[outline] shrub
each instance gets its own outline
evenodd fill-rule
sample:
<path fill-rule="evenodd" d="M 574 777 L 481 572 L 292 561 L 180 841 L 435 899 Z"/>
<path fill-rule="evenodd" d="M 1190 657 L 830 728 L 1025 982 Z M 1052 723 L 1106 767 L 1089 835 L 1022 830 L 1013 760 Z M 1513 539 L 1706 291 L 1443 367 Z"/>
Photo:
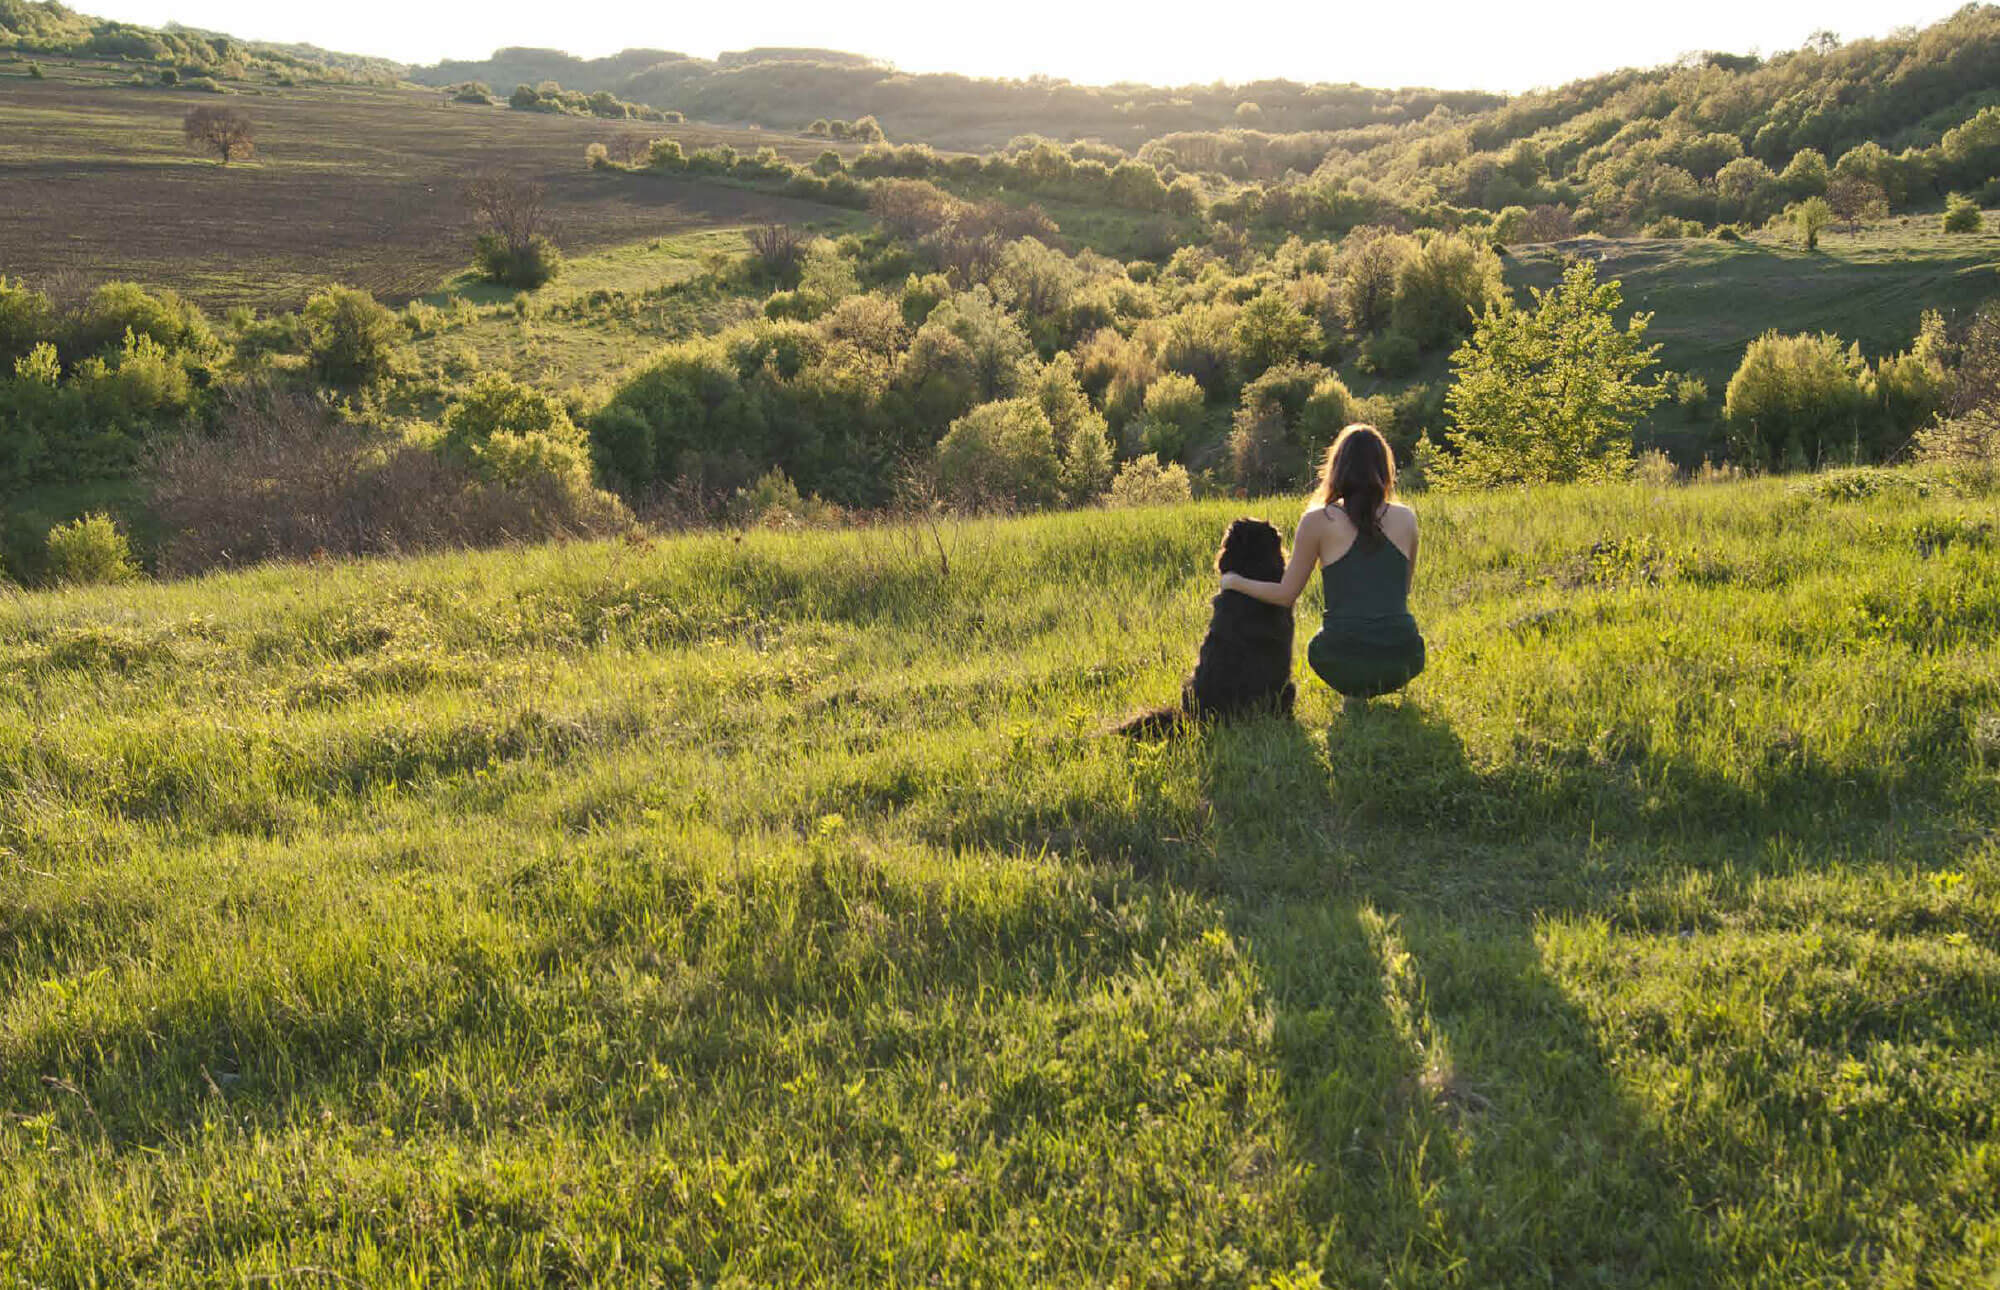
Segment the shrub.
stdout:
<path fill-rule="evenodd" d="M 1059 499 L 1061 470 L 1051 424 L 1035 401 L 1023 397 L 982 404 L 952 423 L 936 452 L 939 483 L 954 504 L 963 509 L 1034 508 L 1051 505 Z"/>
<path fill-rule="evenodd" d="M 185 438 L 165 446 L 151 464 L 148 503 L 166 535 L 159 558 L 162 571 L 179 574 L 277 559 L 303 560 L 314 556 L 395 554 L 576 536 L 608 535 L 630 528 L 630 514 L 606 494 L 551 487 L 541 480 L 510 490 L 482 480 L 470 465 L 415 442 L 383 439 L 358 426 L 343 423 L 315 400 L 254 388 L 240 391 L 225 409 L 216 435 Z"/>
<path fill-rule="evenodd" d="M 1708 413 L 1711 396 L 1709 386 L 1705 378 L 1693 373 L 1679 373 L 1669 377 L 1666 382 L 1668 393 L 1674 403 L 1678 405 L 1689 420 L 1699 420 Z"/>
<path fill-rule="evenodd" d="M 1162 464 L 1155 454 L 1145 454 L 1123 464 L 1112 482 L 1106 502 L 1115 507 L 1163 506 L 1189 501 L 1193 495 L 1187 469 L 1177 463 Z"/>
<path fill-rule="evenodd" d="M 1289 364 L 1270 370 L 1244 390 L 1230 441 L 1231 464 L 1236 482 L 1250 491 L 1272 491 L 1292 488 L 1309 474 L 1313 452 L 1329 443 L 1341 427 L 1353 420 L 1354 402 L 1345 385 L 1321 366 L 1306 364 Z"/>
<path fill-rule="evenodd" d="M 163 68 L 159 74 L 159 81 L 161 85 L 170 87 L 179 85 L 180 79 L 178 71 L 172 68 Z"/>
<path fill-rule="evenodd" d="M 1871 409 L 1865 364 L 1857 346 L 1845 349 L 1835 335 L 1781 335 L 1773 330 L 1752 342 L 1726 390 L 1724 410 L 1733 449 L 1740 461 L 1758 468 L 1806 469 L 1833 459 L 1835 454 L 1860 444 Z"/>
<path fill-rule="evenodd" d="M 92 291 L 72 329 L 68 349 L 77 357 L 121 347 L 128 333 L 148 337 L 166 349 L 191 351 L 202 356 L 219 353 L 219 343 L 206 317 L 197 307 L 169 289 L 149 292 L 131 282 L 109 282 Z"/>
<path fill-rule="evenodd" d="M 587 437 L 555 399 L 500 372 L 483 374 L 472 387 L 449 403 L 443 418 L 442 448 L 472 465 L 488 481 L 511 487 L 542 483 L 558 490 L 589 489 L 591 476 Z"/>
<path fill-rule="evenodd" d="M 38 62 L 30 61 L 27 66 L 27 75 L 30 79 L 39 80 L 45 79 L 45 73 L 41 66 Z"/>
<path fill-rule="evenodd" d="M 45 570 L 49 581 L 62 587 L 125 582 L 139 577 L 139 571 L 132 558 L 127 538 L 113 519 L 104 513 L 93 513 L 52 529 L 47 537 Z"/>
<path fill-rule="evenodd" d="M 48 297 L 18 281 L 11 281 L 0 274 L 0 373 L 11 369 L 16 361 L 30 352 L 39 344 L 52 337 L 55 326 L 54 310 Z"/>
<path fill-rule="evenodd" d="M 312 295 L 300 313 L 307 353 L 318 377 L 331 384 L 352 388 L 371 386 L 401 369 L 406 355 L 401 328 L 395 314 L 363 290 L 333 285 Z"/>
<path fill-rule="evenodd" d="M 608 147 L 603 142 L 593 142 L 586 146 L 585 158 L 587 165 L 594 169 L 608 168 L 612 165 Z"/>
<path fill-rule="evenodd" d="M 564 260 L 560 252 L 546 236 L 534 234 L 522 245 L 512 247 L 502 235 L 486 232 L 476 239 L 474 255 L 475 263 L 482 275 L 493 283 L 521 290 L 534 290 L 559 276 L 564 266 Z"/>
<path fill-rule="evenodd" d="M 1947 233 L 1969 233 L 1983 231 L 1983 214 L 1977 202 L 1965 195 L 1954 193 L 1948 197 L 1942 220 L 1943 231 Z"/>

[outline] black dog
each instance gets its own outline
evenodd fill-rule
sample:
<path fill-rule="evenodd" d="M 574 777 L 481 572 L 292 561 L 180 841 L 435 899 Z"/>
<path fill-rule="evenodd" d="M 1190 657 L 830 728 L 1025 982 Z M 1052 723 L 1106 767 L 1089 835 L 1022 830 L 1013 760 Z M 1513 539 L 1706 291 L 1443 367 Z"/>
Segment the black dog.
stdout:
<path fill-rule="evenodd" d="M 1289 714 L 1294 707 L 1295 687 L 1291 680 L 1293 621 L 1291 609 L 1268 604 L 1240 592 L 1222 591 L 1213 598 L 1211 623 L 1200 647 L 1196 668 L 1184 684 L 1180 705 L 1140 713 L 1116 727 L 1118 734 L 1144 736 L 1167 732 L 1187 719 L 1225 718 L 1254 714 Z M 1259 581 L 1280 581 L 1284 570 L 1282 539 L 1276 528 L 1263 520 L 1244 518 L 1231 522 L 1215 561 L 1218 573 L 1235 573 Z"/>

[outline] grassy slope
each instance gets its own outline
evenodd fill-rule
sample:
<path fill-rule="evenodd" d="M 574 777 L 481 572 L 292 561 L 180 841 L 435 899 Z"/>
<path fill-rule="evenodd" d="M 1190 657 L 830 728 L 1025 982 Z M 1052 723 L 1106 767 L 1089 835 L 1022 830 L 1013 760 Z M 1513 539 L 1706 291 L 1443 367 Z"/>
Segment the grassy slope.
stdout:
<path fill-rule="evenodd" d="M 1835 503 L 1777 482 L 1650 494 L 1638 488 L 1422 501 L 1428 534 L 1417 605 L 1435 661 L 1406 698 L 1345 719 L 1309 684 L 1298 716 L 1152 745 L 1093 737 L 1104 718 L 1170 694 L 1204 621 L 1209 548 L 1236 505 L 829 535 L 749 534 L 248 573 L 182 585 L 22 597 L 0 621 L 0 1283 L 186 1283 L 311 1266 L 373 1284 L 630 1284 L 659 1281 L 1274 1284 L 1977 1284 L 2000 1262 L 2000 848 L 2000 731 L 2000 582 L 1990 504 L 1905 483 L 1871 501 Z"/>

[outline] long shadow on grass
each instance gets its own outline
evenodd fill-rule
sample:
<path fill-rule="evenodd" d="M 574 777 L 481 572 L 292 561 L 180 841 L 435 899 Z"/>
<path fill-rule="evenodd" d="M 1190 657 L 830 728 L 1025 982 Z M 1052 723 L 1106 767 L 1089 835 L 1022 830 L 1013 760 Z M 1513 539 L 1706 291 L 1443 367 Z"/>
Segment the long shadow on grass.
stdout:
<path fill-rule="evenodd" d="M 1706 1282 L 1700 1218 L 1655 1146 L 1656 1133 L 1617 1087 L 1593 1024 L 1545 968 L 1534 933 L 1537 910 L 1588 907 L 1590 882 L 1535 880 L 1562 867 L 1586 870 L 1585 843 L 1523 847 L 1518 832 L 1490 827 L 1468 839 L 1449 808 L 1426 830 L 1396 789 L 1398 775 L 1425 777 L 1434 787 L 1508 795 L 1525 819 L 1565 814 L 1560 801 L 1521 800 L 1522 785 L 1475 772 L 1451 730 L 1407 704 L 1336 722 L 1324 747 L 1294 722 L 1266 722 L 1204 736 L 1215 854 L 1187 878 L 1221 895 L 1233 927 L 1257 962 L 1274 1010 L 1274 1037 L 1295 1153 L 1311 1166 L 1310 1217 L 1323 1243 L 1308 1255 L 1332 1284 L 1450 1282 L 1475 1285 Z M 1533 855 L 1528 871 L 1496 886 L 1482 870 Z M 1383 833 L 1365 822 L 1386 815 L 1402 826 Z"/>

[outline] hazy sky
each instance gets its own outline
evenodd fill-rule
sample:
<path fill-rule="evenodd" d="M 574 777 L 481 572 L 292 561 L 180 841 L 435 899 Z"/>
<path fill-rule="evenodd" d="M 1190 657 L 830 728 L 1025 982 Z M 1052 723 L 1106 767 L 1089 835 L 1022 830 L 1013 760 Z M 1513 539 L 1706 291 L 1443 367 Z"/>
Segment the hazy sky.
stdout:
<path fill-rule="evenodd" d="M 1845 38 L 1881 35 L 1899 22 L 1922 26 L 1955 11 L 1959 0 L 1678 0 L 1671 6 L 1581 0 L 1505 5 L 1438 0 L 1378 0 L 1366 4 L 1264 0 L 1143 5 L 1023 0 L 1003 5 L 881 0 L 875 3 L 790 0 L 669 6 L 610 0 L 348 0 L 335 4 L 274 4 L 263 0 L 70 0 L 83 11 L 158 26 L 172 20 L 256 39 L 298 41 L 412 62 L 483 57 L 501 45 L 548 46 L 592 57 L 629 47 L 664 48 L 701 56 L 759 44 L 821 45 L 874 55 L 911 71 L 954 71 L 983 76 L 1053 75 L 1084 83 L 1138 80 L 1162 85 L 1269 78 L 1519 91 L 1619 67 L 1657 65 L 1690 50 L 1768 51 L 1798 47 L 1814 31 L 1829 28 Z"/>

